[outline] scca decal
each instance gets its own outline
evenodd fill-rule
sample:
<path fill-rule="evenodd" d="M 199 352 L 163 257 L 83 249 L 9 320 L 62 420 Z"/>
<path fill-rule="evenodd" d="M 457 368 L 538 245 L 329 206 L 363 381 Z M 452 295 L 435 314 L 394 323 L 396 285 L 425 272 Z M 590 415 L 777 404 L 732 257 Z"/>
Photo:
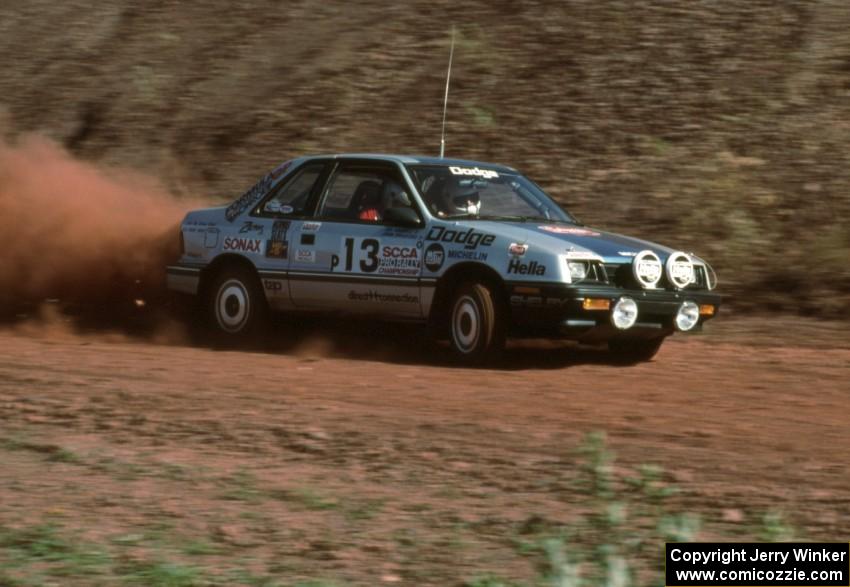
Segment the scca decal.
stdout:
<path fill-rule="evenodd" d="M 479 245 L 488 247 L 492 245 L 496 237 L 495 235 L 478 232 L 471 228 L 465 231 L 460 231 L 448 229 L 443 226 L 433 226 L 425 239 L 429 241 L 437 241 L 451 243 L 463 244 L 465 249 L 476 249 Z"/>
<path fill-rule="evenodd" d="M 417 248 L 412 247 L 385 246 L 382 250 L 382 256 L 386 258 L 418 258 Z"/>
<path fill-rule="evenodd" d="M 256 239 L 226 237 L 224 241 L 223 246 L 223 250 L 228 251 L 236 251 L 254 253 L 261 253 L 261 246 L 262 240 Z"/>

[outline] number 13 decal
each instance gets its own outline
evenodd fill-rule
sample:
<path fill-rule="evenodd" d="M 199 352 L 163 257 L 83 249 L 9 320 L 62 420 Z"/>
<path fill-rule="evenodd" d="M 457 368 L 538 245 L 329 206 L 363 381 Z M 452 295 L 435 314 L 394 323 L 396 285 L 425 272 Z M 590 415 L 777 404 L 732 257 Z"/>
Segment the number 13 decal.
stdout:
<path fill-rule="evenodd" d="M 376 239 L 367 238 L 362 240 L 359 247 L 362 254 L 359 257 L 359 271 L 370 273 L 376 271 L 379 265 L 378 252 L 380 248 L 380 242 Z M 355 239 L 350 237 L 345 239 L 344 243 L 345 249 L 345 263 L 344 270 L 347 272 L 352 272 L 355 260 Z"/>

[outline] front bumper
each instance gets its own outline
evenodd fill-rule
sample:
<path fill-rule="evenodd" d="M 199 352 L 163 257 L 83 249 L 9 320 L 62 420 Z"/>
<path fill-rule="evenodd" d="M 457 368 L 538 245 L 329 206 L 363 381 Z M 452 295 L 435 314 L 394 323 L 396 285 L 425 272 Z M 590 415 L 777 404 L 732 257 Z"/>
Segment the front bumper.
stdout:
<path fill-rule="evenodd" d="M 703 323 L 715 316 L 719 310 L 723 296 L 706 290 L 648 290 L 626 289 L 604 285 L 592 285 L 574 286 L 566 284 L 511 283 L 506 286 L 511 308 L 512 330 L 515 335 L 551 336 L 578 340 L 582 342 L 602 342 L 615 338 L 627 337 L 655 338 L 669 335 L 675 331 L 675 317 L 682 303 L 686 301 L 692 301 L 701 306 L 713 306 L 712 315 L 701 315 L 698 324 L 691 332 L 701 329 Z M 621 297 L 631 297 L 638 305 L 638 321 L 630 328 L 622 331 L 613 326 L 610 319 L 610 310 L 588 310 L 583 307 L 584 299 L 609 300 L 612 306 Z"/>

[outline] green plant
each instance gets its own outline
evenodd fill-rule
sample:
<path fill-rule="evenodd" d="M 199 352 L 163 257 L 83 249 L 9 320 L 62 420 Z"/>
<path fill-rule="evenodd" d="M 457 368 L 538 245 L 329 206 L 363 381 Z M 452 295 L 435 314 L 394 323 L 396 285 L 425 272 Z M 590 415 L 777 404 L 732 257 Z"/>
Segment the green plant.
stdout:
<path fill-rule="evenodd" d="M 582 513 L 578 519 L 568 524 L 554 524 L 540 517 L 527 520 L 519 532 L 535 538 L 514 540 L 517 547 L 523 555 L 543 554 L 542 582 L 553 587 L 633 587 L 649 576 L 659 577 L 663 567 L 663 546 L 666 541 L 693 540 L 700 526 L 699 516 L 673 511 L 668 499 L 678 493 L 677 489 L 665 481 L 663 472 L 659 467 L 643 466 L 633 473 L 615 468 L 615 454 L 606 447 L 606 436 L 600 432 L 587 435 L 578 450 L 577 467 L 578 474 L 572 485 L 578 497 L 577 501 L 570 495 L 574 507 Z"/>

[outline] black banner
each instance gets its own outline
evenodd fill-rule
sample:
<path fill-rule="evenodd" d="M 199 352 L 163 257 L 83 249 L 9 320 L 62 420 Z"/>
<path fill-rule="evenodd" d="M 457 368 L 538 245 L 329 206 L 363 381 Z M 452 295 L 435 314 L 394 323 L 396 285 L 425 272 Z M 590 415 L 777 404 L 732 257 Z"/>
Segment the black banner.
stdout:
<path fill-rule="evenodd" d="M 700 587 L 704 586 L 751 587 L 797 586 L 802 587 L 850 587 L 850 546 L 846 543 L 666 543 L 666 587 Z"/>

